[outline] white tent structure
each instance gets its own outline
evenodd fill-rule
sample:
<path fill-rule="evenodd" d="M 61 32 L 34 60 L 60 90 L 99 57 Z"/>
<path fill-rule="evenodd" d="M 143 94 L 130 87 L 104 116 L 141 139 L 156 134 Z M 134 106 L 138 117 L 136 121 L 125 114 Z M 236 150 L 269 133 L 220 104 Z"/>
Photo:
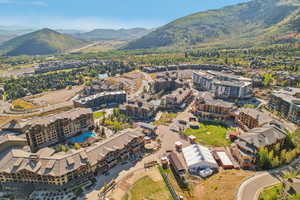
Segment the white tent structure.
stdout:
<path fill-rule="evenodd" d="M 199 169 L 212 168 L 210 169 L 217 168 L 218 168 L 218 165 L 209 149 L 206 147 L 202 146 L 198 144 L 195 144 L 188 147 L 182 149 L 183 154 L 187 165 L 190 170 L 195 171 Z"/>

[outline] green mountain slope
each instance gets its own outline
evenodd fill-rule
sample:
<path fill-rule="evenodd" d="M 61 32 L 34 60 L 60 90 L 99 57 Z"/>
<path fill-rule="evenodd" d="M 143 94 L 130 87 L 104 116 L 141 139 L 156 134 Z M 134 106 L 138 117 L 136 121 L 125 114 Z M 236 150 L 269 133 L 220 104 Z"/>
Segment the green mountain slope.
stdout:
<path fill-rule="evenodd" d="M 159 28 L 145 36 L 128 44 L 126 49 L 153 48 L 168 46 L 183 46 L 187 45 L 210 46 L 249 46 L 259 44 L 276 42 L 282 38 L 291 36 L 296 37 L 300 29 L 299 13 L 300 13 L 300 0 L 254 0 L 249 2 L 227 7 L 220 9 L 197 13 L 176 20 L 166 25 Z"/>
<path fill-rule="evenodd" d="M 131 41 L 139 38 L 149 33 L 151 30 L 146 29 L 142 28 L 133 28 L 131 29 L 120 29 L 116 30 L 112 29 L 96 29 L 92 31 L 85 33 L 77 34 L 73 35 L 73 36 L 87 40 L 106 40 L 125 41 Z"/>
<path fill-rule="evenodd" d="M 50 29 L 43 29 L 38 31 L 37 31 L 17 37 L 5 42 L 0 46 L 0 50 L 5 54 L 10 56 L 25 55 L 40 55 L 60 53 L 70 49 L 76 48 L 81 46 L 85 44 L 85 42 L 81 40 L 68 35 L 62 34 L 57 32 Z"/>

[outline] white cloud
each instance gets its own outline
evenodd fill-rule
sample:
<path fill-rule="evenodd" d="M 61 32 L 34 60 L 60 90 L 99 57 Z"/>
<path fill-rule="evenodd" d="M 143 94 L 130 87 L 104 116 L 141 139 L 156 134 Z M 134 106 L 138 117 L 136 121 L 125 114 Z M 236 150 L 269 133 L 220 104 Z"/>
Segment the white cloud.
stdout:
<path fill-rule="evenodd" d="M 21 17 L 13 16 L 0 16 L 0 25 L 9 26 L 13 25 L 14 26 L 27 26 L 33 28 L 43 28 L 45 27 L 55 29 L 72 29 L 87 30 L 91 30 L 97 28 L 110 28 L 114 29 L 123 28 L 130 28 L 139 27 L 152 28 L 160 26 L 166 23 L 161 21 L 141 20 L 131 20 L 113 19 L 93 17 L 76 17 L 72 18 L 62 17 L 52 17 L 54 16 L 44 17 L 46 16 L 41 17 L 19 16 Z"/>
<path fill-rule="evenodd" d="M 41 6 L 47 6 L 47 3 L 43 1 L 28 1 L 12 0 L 0 0 L 0 4 L 13 5 L 26 5 Z"/>

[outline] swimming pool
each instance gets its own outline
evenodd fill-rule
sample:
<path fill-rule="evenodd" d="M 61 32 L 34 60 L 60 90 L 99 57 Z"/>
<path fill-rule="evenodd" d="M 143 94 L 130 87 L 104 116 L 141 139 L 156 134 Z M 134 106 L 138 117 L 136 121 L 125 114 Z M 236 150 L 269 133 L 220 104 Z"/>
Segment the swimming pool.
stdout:
<path fill-rule="evenodd" d="M 88 138 L 96 136 L 96 134 L 92 132 L 86 132 L 76 137 L 72 138 L 68 140 L 70 143 L 81 143 L 85 142 Z"/>

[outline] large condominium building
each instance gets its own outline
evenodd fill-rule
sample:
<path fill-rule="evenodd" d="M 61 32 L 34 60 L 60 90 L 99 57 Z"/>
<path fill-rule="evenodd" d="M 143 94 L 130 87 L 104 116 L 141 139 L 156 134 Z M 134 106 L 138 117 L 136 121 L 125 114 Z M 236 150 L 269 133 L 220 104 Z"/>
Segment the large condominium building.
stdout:
<path fill-rule="evenodd" d="M 30 147 L 32 152 L 35 152 L 39 149 L 62 141 L 79 133 L 87 131 L 94 126 L 93 114 L 91 109 L 83 108 L 76 108 L 71 110 L 55 114 L 42 117 L 38 117 L 25 120 L 16 121 L 14 120 L 7 124 L 2 128 L 5 130 L 15 131 L 20 131 L 26 134 L 27 142 Z"/>
<path fill-rule="evenodd" d="M 174 72 L 173 73 L 169 72 L 164 73 L 160 74 L 159 74 L 154 81 L 150 83 L 150 88 L 151 92 L 155 93 L 159 93 L 161 91 L 171 91 L 183 86 L 184 85 L 183 82 L 178 79 L 178 73 Z"/>
<path fill-rule="evenodd" d="M 231 149 L 233 155 L 237 160 L 242 168 L 248 168 L 255 169 L 257 164 L 259 148 L 263 147 L 270 148 L 275 145 L 279 143 L 281 145 L 283 144 L 286 137 L 287 137 L 287 133 L 283 130 L 279 128 L 275 125 L 268 125 L 263 127 L 251 129 L 248 133 L 245 133 L 239 136 L 237 140 L 232 144 Z"/>
<path fill-rule="evenodd" d="M 15 191 L 50 190 L 61 190 L 77 186 L 89 180 L 99 174 L 105 173 L 113 167 L 131 158 L 133 158 L 142 153 L 144 142 L 144 135 L 140 130 L 127 129 L 106 140 L 96 143 L 89 147 L 78 150 L 71 150 L 67 152 L 63 152 L 55 153 L 53 149 L 47 148 L 42 149 L 36 153 L 31 153 L 18 149 L 12 150 L 5 154 L 1 154 L 0 165 L 0 181 L 2 189 L 9 191 Z"/>
<path fill-rule="evenodd" d="M 300 88 L 286 88 L 274 92 L 270 95 L 270 99 L 268 105 L 269 108 L 278 112 L 282 116 L 287 119 L 299 125 L 300 125 Z"/>
<path fill-rule="evenodd" d="M 192 107 L 192 113 L 197 116 L 204 118 L 214 118 L 222 120 L 228 119 L 232 117 L 233 116 L 232 114 L 233 110 L 235 107 L 233 103 L 225 101 L 221 99 L 216 99 L 212 93 L 208 92 L 202 92 L 196 99 Z"/>
<path fill-rule="evenodd" d="M 165 97 L 165 107 L 169 109 L 175 110 L 180 109 L 182 109 L 186 107 L 188 103 L 190 103 L 193 98 L 193 92 L 191 89 L 187 88 L 179 88 L 170 94 Z"/>
<path fill-rule="evenodd" d="M 194 87 L 200 90 L 209 91 L 213 92 L 216 97 L 221 98 L 225 98 L 242 99 L 251 97 L 252 93 L 252 80 L 247 78 L 242 77 L 229 74 L 225 74 L 220 72 L 208 71 L 206 72 L 194 72 L 193 75 L 193 79 Z"/>
<path fill-rule="evenodd" d="M 120 112 L 133 119 L 140 120 L 148 120 L 152 118 L 153 118 L 157 111 L 157 106 L 145 101 L 144 102 L 140 101 L 136 101 L 138 102 L 131 102 L 124 104 L 120 106 Z"/>
<path fill-rule="evenodd" d="M 274 119 L 268 114 L 264 112 L 260 111 L 256 109 L 246 108 L 241 108 L 237 110 L 235 120 L 236 122 L 240 127 L 241 128 L 246 131 L 250 129 L 256 128 L 272 122 Z"/>
<path fill-rule="evenodd" d="M 145 67 L 144 66 L 143 71 L 149 73 L 162 72 L 176 70 L 185 70 L 189 69 L 196 70 L 218 70 L 216 71 L 228 70 L 230 69 L 228 66 L 211 64 L 182 64 L 178 65 L 173 65 L 161 66 Z"/>
<path fill-rule="evenodd" d="M 104 92 L 89 96 L 78 99 L 73 101 L 75 107 L 83 107 L 94 108 L 112 105 L 115 104 L 121 104 L 125 102 L 127 97 L 126 92 L 124 91 L 116 91 L 114 92 Z"/>

